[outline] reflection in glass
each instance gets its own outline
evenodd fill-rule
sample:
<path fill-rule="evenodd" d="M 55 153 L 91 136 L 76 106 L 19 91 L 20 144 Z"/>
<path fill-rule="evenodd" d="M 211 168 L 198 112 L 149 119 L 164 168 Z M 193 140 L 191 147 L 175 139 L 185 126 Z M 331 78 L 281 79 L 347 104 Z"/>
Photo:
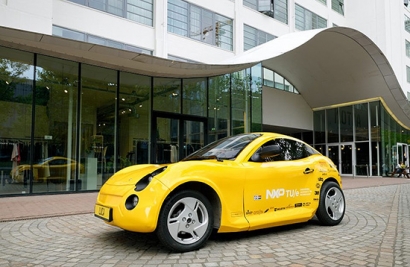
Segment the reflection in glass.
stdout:
<path fill-rule="evenodd" d="M 117 166 L 121 168 L 126 166 L 124 165 L 149 163 L 149 144 L 150 106 L 150 100 L 151 78 L 147 76 L 143 76 L 135 74 L 121 72 L 120 75 L 120 94 L 118 115 L 119 135 L 121 137 L 119 140 L 119 155 L 121 162 L 124 166 Z M 113 167 L 111 160 L 108 164 L 110 169 Z"/>
<path fill-rule="evenodd" d="M 34 71 L 33 62 L 34 58 L 32 54 L 1 47 L 0 50 L 0 145 L 0 173 L 2 184 L 0 191 L 1 194 L 20 194 L 29 192 L 30 176 L 30 172 L 19 172 L 18 165 L 30 164 L 31 131 L 32 123 L 31 118 L 32 114 L 33 84 Z"/>
<path fill-rule="evenodd" d="M 339 150 L 339 145 L 334 145 L 336 146 L 328 146 L 328 150 L 326 155 L 329 157 L 336 166 L 339 171 L 340 171 Z M 324 152 L 323 154 L 325 154 Z"/>
<path fill-rule="evenodd" d="M 249 121 L 250 105 L 249 101 L 249 97 L 250 89 L 249 91 L 250 81 L 250 68 L 242 71 L 236 72 L 232 74 L 231 96 L 232 124 L 232 134 L 235 135 L 240 133 L 249 132 L 249 126 L 245 122 Z"/>
<path fill-rule="evenodd" d="M 327 128 L 327 141 L 328 143 L 332 143 L 339 142 L 339 121 L 338 110 L 339 109 L 336 108 L 332 109 L 326 110 L 326 118 L 327 124 L 326 122 Z"/>
<path fill-rule="evenodd" d="M 358 104 L 353 106 L 354 108 L 355 130 L 355 140 L 358 141 L 364 141 L 369 140 L 369 136 L 368 117 L 369 119 L 368 110 L 368 106 L 367 102 L 362 104 Z M 378 127 L 375 125 L 377 127 L 372 127 L 372 133 L 378 131 Z"/>
<path fill-rule="evenodd" d="M 262 129 L 262 65 L 258 64 L 251 68 L 251 76 L 252 74 L 251 83 L 251 123 L 252 123 L 250 131 L 252 132 L 261 131 Z"/>
<path fill-rule="evenodd" d="M 354 164 L 352 160 L 353 158 L 353 145 L 348 144 L 346 145 L 342 145 L 344 144 L 340 145 L 341 163 L 341 174 L 353 174 L 353 167 L 352 165 Z"/>
<path fill-rule="evenodd" d="M 152 141 L 154 141 L 154 147 L 155 151 L 153 151 L 154 155 L 154 162 L 159 164 L 166 163 L 175 162 L 179 161 L 179 155 L 178 150 L 179 144 L 178 140 L 179 134 L 179 119 L 163 118 L 158 117 L 156 120 L 156 139 Z"/>
<path fill-rule="evenodd" d="M 163 78 L 154 78 L 153 101 L 153 109 L 159 111 L 165 111 L 169 112 L 180 113 L 181 107 L 180 108 L 181 90 L 181 79 Z"/>
<path fill-rule="evenodd" d="M 348 106 L 346 107 L 342 107 L 339 109 L 340 115 L 340 134 L 341 142 L 353 141 L 353 111 L 352 106 Z M 357 120 L 356 123 L 358 122 Z"/>
<path fill-rule="evenodd" d="M 113 70 L 98 67 L 89 65 L 82 65 L 82 92 L 81 115 L 81 161 L 85 166 L 85 176 L 83 184 L 86 190 L 98 189 L 113 173 L 122 163 L 121 158 L 115 158 L 116 145 L 115 141 L 116 133 L 116 110 L 117 72 Z"/>
<path fill-rule="evenodd" d="M 225 75 L 221 76 L 213 77 L 209 79 L 209 95 L 208 116 L 209 120 L 208 125 L 209 142 L 211 142 L 227 136 L 228 136 L 229 128 L 230 108 L 229 104 L 230 92 L 230 75 Z"/>
<path fill-rule="evenodd" d="M 356 156 L 356 165 L 355 163 L 356 171 L 356 175 L 370 176 L 370 168 L 372 168 L 369 161 L 370 159 L 369 147 L 369 143 L 367 142 L 361 142 L 355 144 L 356 150 L 355 148 Z M 377 169 L 375 168 L 372 170 L 377 173 Z"/>
<path fill-rule="evenodd" d="M 184 127 L 183 154 L 183 158 L 184 158 L 192 153 L 196 151 L 204 146 L 204 126 L 202 122 L 194 121 L 184 121 Z"/>
<path fill-rule="evenodd" d="M 325 110 L 321 110 L 319 111 L 314 111 L 314 115 L 313 113 L 314 119 L 314 138 L 315 144 L 325 143 L 326 142 L 325 137 L 326 129 L 325 124 L 326 126 L 325 114 Z"/>
<path fill-rule="evenodd" d="M 43 167 L 35 168 L 33 175 L 37 176 L 45 182 L 46 187 L 40 186 L 34 186 L 35 192 L 44 191 L 65 191 L 76 190 L 75 185 L 81 190 L 81 180 L 77 176 L 76 152 L 77 106 L 78 90 L 77 86 L 78 76 L 78 63 L 61 59 L 44 56 L 38 56 L 38 61 L 36 80 L 36 102 L 35 141 L 34 148 L 35 154 L 34 163 L 46 158 L 51 158 Z"/>
<path fill-rule="evenodd" d="M 183 79 L 183 113 L 185 114 L 201 116 L 206 116 L 206 112 L 207 108 L 206 104 L 207 102 L 207 78 L 196 78 L 194 79 Z"/>

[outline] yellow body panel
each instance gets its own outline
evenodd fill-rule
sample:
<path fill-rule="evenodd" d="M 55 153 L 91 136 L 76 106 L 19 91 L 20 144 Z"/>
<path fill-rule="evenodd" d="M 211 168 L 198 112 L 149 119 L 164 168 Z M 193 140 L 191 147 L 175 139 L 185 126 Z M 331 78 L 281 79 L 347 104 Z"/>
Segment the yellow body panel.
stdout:
<path fill-rule="evenodd" d="M 151 182 L 152 183 L 148 191 L 135 192 L 133 187 L 125 185 L 121 186 L 105 185 L 102 187 L 98 195 L 96 204 L 111 208 L 112 212 L 113 220 L 107 223 L 130 231 L 139 232 L 153 232 L 156 228 L 159 210 L 166 196 L 168 195 L 169 191 L 162 183 L 157 180 Z M 133 194 L 137 195 L 139 198 L 139 204 L 132 210 L 127 210 L 124 204 L 127 197 Z"/>

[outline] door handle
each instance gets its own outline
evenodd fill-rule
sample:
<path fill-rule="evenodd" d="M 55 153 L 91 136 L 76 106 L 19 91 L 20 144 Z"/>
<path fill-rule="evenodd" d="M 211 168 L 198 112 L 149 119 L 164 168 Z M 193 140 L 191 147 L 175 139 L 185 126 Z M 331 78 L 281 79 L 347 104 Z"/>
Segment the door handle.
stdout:
<path fill-rule="evenodd" d="M 309 174 L 313 172 L 314 170 L 315 169 L 306 168 L 303 173 L 305 174 Z"/>

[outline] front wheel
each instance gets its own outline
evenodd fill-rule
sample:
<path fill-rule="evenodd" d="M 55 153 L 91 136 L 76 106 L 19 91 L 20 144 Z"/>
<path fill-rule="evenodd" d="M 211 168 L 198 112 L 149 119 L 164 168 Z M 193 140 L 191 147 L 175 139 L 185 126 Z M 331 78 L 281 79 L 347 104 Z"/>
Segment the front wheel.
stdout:
<path fill-rule="evenodd" d="M 316 216 L 321 224 L 327 226 L 331 226 L 336 225 L 340 223 L 344 216 L 346 204 L 345 203 L 345 198 L 343 193 L 339 185 L 335 182 L 327 182 L 323 184 L 320 193 L 320 199 L 319 206 L 316 212 Z"/>
<path fill-rule="evenodd" d="M 160 213 L 156 232 L 158 237 L 162 244 L 173 251 L 182 252 L 192 251 L 198 249 L 204 245 L 212 233 L 213 217 L 212 207 L 208 199 L 198 192 L 194 191 L 182 191 L 177 193 L 167 200 L 162 208 Z"/>

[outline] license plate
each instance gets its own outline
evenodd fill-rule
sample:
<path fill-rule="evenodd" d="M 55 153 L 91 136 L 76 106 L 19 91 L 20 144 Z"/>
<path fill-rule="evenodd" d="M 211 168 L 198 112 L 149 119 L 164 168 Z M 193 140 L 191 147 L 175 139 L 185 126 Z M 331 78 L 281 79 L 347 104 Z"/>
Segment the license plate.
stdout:
<path fill-rule="evenodd" d="M 98 204 L 96 204 L 94 214 L 95 216 L 107 221 L 112 221 L 112 209 L 108 207 L 103 206 Z"/>

